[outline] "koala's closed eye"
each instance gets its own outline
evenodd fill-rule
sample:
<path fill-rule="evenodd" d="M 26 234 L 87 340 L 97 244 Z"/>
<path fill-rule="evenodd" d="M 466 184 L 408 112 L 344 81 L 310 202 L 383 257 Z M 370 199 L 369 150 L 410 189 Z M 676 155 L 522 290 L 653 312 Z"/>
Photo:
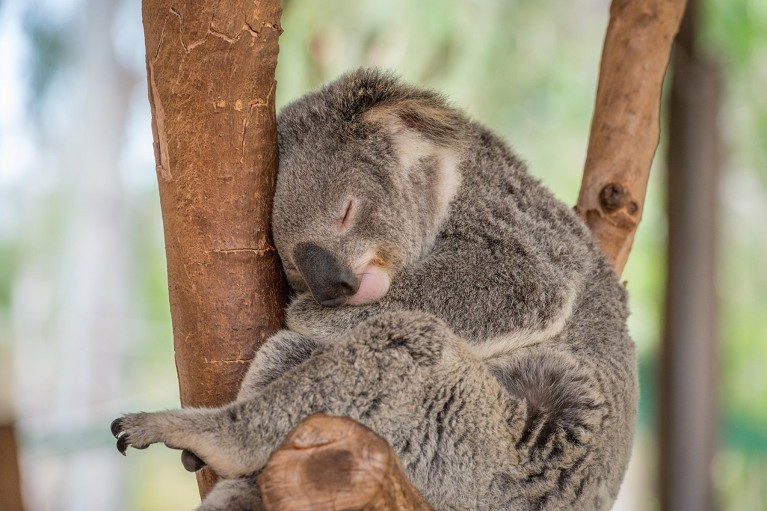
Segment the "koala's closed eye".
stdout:
<path fill-rule="evenodd" d="M 338 229 L 340 234 L 344 234 L 349 231 L 352 226 L 358 210 L 357 200 L 349 197 L 343 205 L 339 219 Z"/>

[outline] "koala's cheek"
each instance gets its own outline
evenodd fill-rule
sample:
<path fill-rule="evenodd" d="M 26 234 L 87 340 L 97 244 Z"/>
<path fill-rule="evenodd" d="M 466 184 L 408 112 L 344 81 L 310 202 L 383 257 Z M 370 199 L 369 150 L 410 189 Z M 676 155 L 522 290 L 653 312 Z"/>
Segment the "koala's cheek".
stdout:
<path fill-rule="evenodd" d="M 357 292 L 348 299 L 347 304 L 352 305 L 362 305 L 372 303 L 377 301 L 384 297 L 388 291 L 391 283 L 388 273 L 378 266 L 374 265 L 369 265 L 360 276 L 360 284 Z"/>

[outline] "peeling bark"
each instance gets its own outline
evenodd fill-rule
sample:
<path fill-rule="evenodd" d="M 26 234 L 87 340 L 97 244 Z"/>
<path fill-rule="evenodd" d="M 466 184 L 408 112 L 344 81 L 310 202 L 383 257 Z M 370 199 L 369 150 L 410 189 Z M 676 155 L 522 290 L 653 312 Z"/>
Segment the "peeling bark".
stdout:
<path fill-rule="evenodd" d="M 217 2 L 210 0 L 143 0 L 149 98 L 152 112 L 152 127 L 165 234 L 171 309 L 181 399 L 183 406 L 219 406 L 234 399 L 244 372 L 260 344 L 282 325 L 285 302 L 285 286 L 277 254 L 271 242 L 270 217 L 277 163 L 274 74 L 277 57 L 281 10 L 279 0 Z M 200 478 L 202 495 L 209 489 L 213 479 L 209 473 Z"/>

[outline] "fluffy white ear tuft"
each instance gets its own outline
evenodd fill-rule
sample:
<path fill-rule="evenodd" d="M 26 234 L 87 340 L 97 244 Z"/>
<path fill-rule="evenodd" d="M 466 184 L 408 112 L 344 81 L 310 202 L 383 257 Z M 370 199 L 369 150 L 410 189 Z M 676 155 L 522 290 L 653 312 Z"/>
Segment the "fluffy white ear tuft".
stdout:
<path fill-rule="evenodd" d="M 436 202 L 436 211 L 439 222 L 447 216 L 448 208 L 460 185 L 461 177 L 458 169 L 463 151 L 463 143 L 460 136 L 465 120 L 459 113 L 438 102 L 425 99 L 405 99 L 392 104 L 376 106 L 365 113 L 363 119 L 367 122 L 378 124 L 391 136 L 402 168 L 408 170 L 424 159 L 435 161 L 436 179 L 433 185 Z"/>

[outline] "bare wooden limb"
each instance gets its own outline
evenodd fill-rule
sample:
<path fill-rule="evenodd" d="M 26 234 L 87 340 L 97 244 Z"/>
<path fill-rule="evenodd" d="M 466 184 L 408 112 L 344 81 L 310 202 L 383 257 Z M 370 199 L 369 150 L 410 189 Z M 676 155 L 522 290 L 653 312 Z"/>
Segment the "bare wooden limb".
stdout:
<path fill-rule="evenodd" d="M 280 0 L 235 0 L 223 3 L 216 0 L 144 0 L 143 8 L 149 92 L 157 169 L 164 225 L 171 308 L 181 400 L 184 406 L 216 406 L 234 400 L 242 377 L 258 346 L 282 325 L 285 289 L 277 255 L 271 242 L 270 217 L 277 162 L 274 81 L 281 13 Z M 199 479 L 203 495 L 212 481 L 210 474 Z"/>
<path fill-rule="evenodd" d="M 315 415 L 303 420 L 272 455 L 268 464 L 258 478 L 265 506 L 271 511 L 329 511 L 338 509 L 366 511 L 398 510 L 402 511 L 429 510 L 430 508 L 416 489 L 409 482 L 396 455 L 386 441 L 372 431 L 349 418 Z"/>
<path fill-rule="evenodd" d="M 582 184 L 576 209 L 586 222 L 618 274 L 622 273 L 633 242 L 635 232 L 643 213 L 645 196 L 651 163 L 659 141 L 659 115 L 661 88 L 673 41 L 685 8 L 685 0 L 613 0 L 610 11 L 610 19 L 604 44 L 596 102 Z"/>

